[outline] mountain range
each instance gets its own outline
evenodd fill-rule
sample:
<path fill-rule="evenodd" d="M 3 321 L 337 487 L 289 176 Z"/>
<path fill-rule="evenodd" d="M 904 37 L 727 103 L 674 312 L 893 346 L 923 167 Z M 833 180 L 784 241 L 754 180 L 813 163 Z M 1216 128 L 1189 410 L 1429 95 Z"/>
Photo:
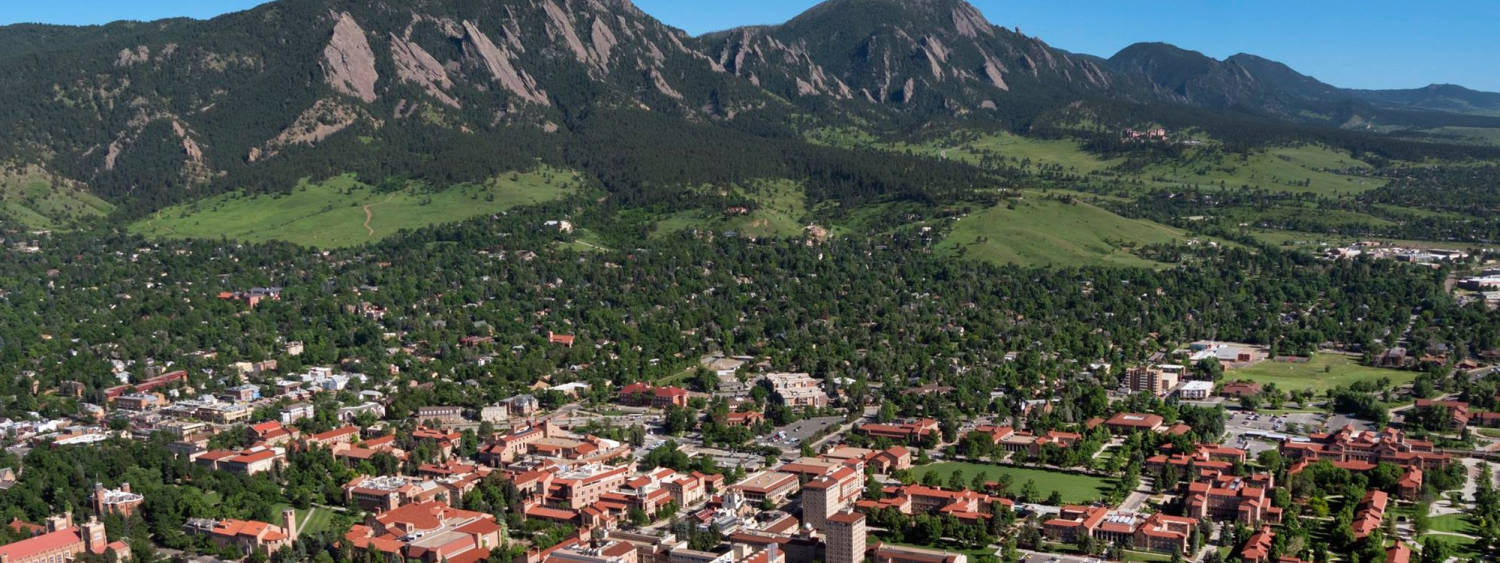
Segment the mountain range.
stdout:
<path fill-rule="evenodd" d="M 1222 61 L 1165 44 L 1136 44 L 1107 59 L 1071 53 L 986 20 L 979 11 L 962 0 L 830 0 L 781 25 L 741 28 L 694 37 L 660 22 L 625 0 L 283 0 L 205 21 L 179 19 L 88 27 L 17 25 L 0 28 L 0 129 L 0 168 L 42 170 L 56 184 L 78 185 L 137 214 L 214 191 L 290 189 L 299 178 L 343 172 L 461 182 L 546 162 L 587 170 L 607 185 L 709 181 L 720 174 L 754 175 L 762 164 L 735 164 L 726 155 L 756 154 L 772 160 L 830 162 L 844 157 L 795 146 L 808 126 L 918 130 L 947 122 L 1022 130 L 1040 114 L 1083 103 L 1220 111 L 1250 119 L 1351 129 L 1438 127 L 1448 125 L 1500 127 L 1500 96 L 1451 86 L 1389 91 L 1348 90 L 1328 85 L 1274 61 L 1241 54 Z"/>

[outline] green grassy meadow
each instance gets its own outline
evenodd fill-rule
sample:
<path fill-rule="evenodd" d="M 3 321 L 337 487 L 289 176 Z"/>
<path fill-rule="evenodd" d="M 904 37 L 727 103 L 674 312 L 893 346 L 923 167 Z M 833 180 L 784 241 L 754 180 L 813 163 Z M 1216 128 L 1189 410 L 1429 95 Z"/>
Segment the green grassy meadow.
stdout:
<path fill-rule="evenodd" d="M 760 238 L 801 236 L 807 223 L 808 209 L 805 191 L 799 182 L 782 179 L 766 179 L 720 188 L 700 188 L 719 190 L 726 194 L 734 194 L 754 201 L 758 208 L 745 215 L 729 215 L 720 209 L 698 209 L 681 211 L 667 215 L 656 221 L 653 236 L 664 236 L 671 233 L 693 229 L 704 229 L 717 232 L 734 231 L 744 236 Z"/>
<path fill-rule="evenodd" d="M 276 240 L 314 247 L 347 247 L 378 240 L 402 230 L 459 221 L 516 207 L 560 199 L 575 190 L 571 172 L 543 168 L 531 172 L 506 174 L 481 184 L 465 184 L 430 192 L 412 187 L 385 194 L 347 174 L 323 181 L 302 183 L 286 194 L 246 196 L 238 193 L 215 196 L 202 201 L 169 208 L 130 226 L 133 232 L 152 237 L 226 239 L 253 242 Z"/>
<path fill-rule="evenodd" d="M 1028 162 L 1034 165 L 1048 166 L 1079 174 L 1102 171 L 1120 164 L 1124 160 L 1104 160 L 1095 155 L 1083 150 L 1077 141 L 1065 139 L 1058 140 L 1044 139 L 1008 134 L 985 135 L 970 141 L 949 140 L 908 147 L 916 152 L 978 164 L 986 156 L 998 156 L 1020 163 Z M 909 148 L 903 145 L 898 148 Z"/>
<path fill-rule="evenodd" d="M 1428 130 L 1427 132 L 1443 135 L 1451 135 L 1463 138 L 1473 142 L 1495 145 L 1500 145 L 1500 129 L 1491 128 L 1449 126 Z"/>
<path fill-rule="evenodd" d="M 1368 164 L 1355 159 L 1344 153 L 1318 146 L 1307 145 L 1298 147 L 1279 148 L 1252 154 L 1245 158 L 1200 150 L 1193 153 L 1184 162 L 1154 165 L 1146 168 L 1146 176 L 1163 178 L 1158 184 L 1169 186 L 1189 184 L 1210 188 L 1222 185 L 1224 189 L 1239 189 L 1245 186 L 1271 191 L 1328 195 L 1354 194 L 1382 187 L 1384 180 L 1339 174 L 1331 170 L 1369 168 Z"/>
<path fill-rule="evenodd" d="M 56 184 L 46 175 L 29 171 L 13 172 L 0 171 L 0 213 L 26 227 L 36 229 L 53 229 L 67 226 L 77 221 L 104 217 L 114 210 L 115 206 L 76 186 Z"/>
<path fill-rule="evenodd" d="M 914 468 L 913 471 L 919 479 L 927 473 L 935 473 L 946 481 L 955 470 L 963 472 L 963 482 L 968 483 L 976 473 L 984 473 L 986 480 L 994 481 L 1002 474 L 1009 474 L 1013 481 L 1011 493 L 1018 491 L 1029 481 L 1033 481 L 1039 494 L 1045 498 L 1055 491 L 1059 492 L 1066 503 L 1075 504 L 1089 502 L 1102 497 L 1112 488 L 1108 481 L 1099 477 L 1025 468 L 957 462 L 942 462 Z"/>
<path fill-rule="evenodd" d="M 1333 387 L 1348 385 L 1357 381 L 1372 381 L 1384 377 L 1392 381 L 1394 385 L 1406 384 L 1415 379 L 1415 372 L 1361 366 L 1354 358 L 1336 354 L 1317 354 L 1308 363 L 1277 362 L 1268 360 L 1243 368 L 1227 371 L 1225 377 L 1230 380 L 1250 380 L 1264 384 L 1275 383 L 1277 387 L 1285 391 L 1309 389 L 1320 394 Z"/>
<path fill-rule="evenodd" d="M 1003 264 L 1062 267 L 1092 265 L 1106 265 L 1136 267 L 1155 267 L 1155 263 L 1140 258 L 1131 253 L 1130 248 L 1159 243 L 1185 242 L 1191 238 L 1183 231 L 1151 222 L 1125 218 L 1098 207 L 1080 202 L 1074 204 L 1037 198 L 1014 202 L 1015 209 L 1000 205 L 974 213 L 959 220 L 938 248 L 970 258 Z"/>

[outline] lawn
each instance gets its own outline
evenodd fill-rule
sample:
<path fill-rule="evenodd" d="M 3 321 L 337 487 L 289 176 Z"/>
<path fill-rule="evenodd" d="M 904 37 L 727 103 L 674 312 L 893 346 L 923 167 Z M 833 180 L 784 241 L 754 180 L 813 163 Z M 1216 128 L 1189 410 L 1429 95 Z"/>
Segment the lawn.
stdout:
<path fill-rule="evenodd" d="M 480 184 L 464 184 L 431 191 L 414 186 L 383 193 L 347 174 L 319 182 L 303 182 L 287 194 L 247 196 L 236 192 L 166 209 L 131 226 L 131 231 L 148 236 L 176 238 L 230 239 L 249 242 L 278 240 L 314 247 L 347 247 L 378 240 L 404 229 L 413 229 L 436 224 L 459 221 L 515 207 L 558 199 L 572 192 L 576 183 L 571 172 L 542 168 L 530 172 L 505 174 Z"/>
<path fill-rule="evenodd" d="M 1465 514 L 1450 514 L 1442 516 L 1432 517 L 1429 520 L 1429 529 L 1433 532 L 1446 532 L 1473 535 L 1478 532 L 1477 528 L 1469 520 Z"/>
<path fill-rule="evenodd" d="M 1424 546 L 1429 542 L 1435 539 L 1443 542 L 1451 546 L 1457 547 L 1456 551 L 1460 558 L 1477 558 L 1484 555 L 1475 549 L 1476 540 L 1472 538 L 1468 538 L 1441 534 L 1428 534 L 1420 537 L 1419 540 Z"/>
<path fill-rule="evenodd" d="M 922 545 L 906 542 L 891 541 L 882 536 L 886 535 L 877 531 L 870 534 L 873 536 L 880 539 L 881 543 L 886 544 L 942 552 L 949 554 L 961 554 L 966 556 L 971 559 L 982 556 L 995 555 L 995 549 L 983 549 L 969 548 L 953 545 L 949 545 L 945 541 L 943 545 Z"/>
<path fill-rule="evenodd" d="M 1273 383 L 1283 391 L 1309 389 L 1319 394 L 1336 386 L 1343 386 L 1359 381 L 1372 381 L 1383 377 L 1391 380 L 1393 387 L 1413 381 L 1417 372 L 1395 370 L 1362 366 L 1354 358 L 1337 354 L 1317 354 L 1309 362 L 1301 363 L 1266 361 L 1226 372 L 1225 377 L 1230 380 L 1250 380 L 1264 384 Z"/>
<path fill-rule="evenodd" d="M 1108 446 L 1096 457 L 1090 463 L 1090 468 L 1097 470 L 1103 470 L 1107 468 L 1116 455 L 1120 448 L 1111 446 Z"/>
<path fill-rule="evenodd" d="M 1013 483 L 1010 489 L 1010 494 L 1017 492 L 1029 481 L 1033 481 L 1040 496 L 1045 498 L 1055 491 L 1061 493 L 1064 503 L 1075 504 L 1086 503 L 1100 498 L 1112 488 L 1109 482 L 1102 478 L 1051 471 L 1015 467 L 956 462 L 943 462 L 915 468 L 914 473 L 919 478 L 928 473 L 935 473 L 946 481 L 955 470 L 963 472 L 964 483 L 970 482 L 976 473 L 983 473 L 988 481 L 997 480 L 1002 473 L 1010 475 Z"/>
<path fill-rule="evenodd" d="M 299 521 L 300 533 L 306 534 L 311 533 L 315 533 L 327 530 L 331 524 L 333 512 L 323 508 L 314 507 L 308 511 L 297 511 L 297 516 Z"/>
<path fill-rule="evenodd" d="M 1155 563 L 1168 562 L 1172 560 L 1171 556 L 1166 554 L 1151 552 L 1145 552 L 1126 550 L 1121 550 L 1121 560 L 1126 562 L 1143 563 Z"/>
<path fill-rule="evenodd" d="M 1003 204 L 960 218 L 938 248 L 966 257 L 1000 264 L 1011 263 L 1026 266 L 1048 266 L 1063 267 L 1097 265 L 1152 268 L 1160 265 L 1131 254 L 1131 248 L 1152 244 L 1184 243 L 1191 238 L 1182 231 L 1152 222 L 1125 218 L 1087 203 L 1069 203 L 1035 197 L 1014 203 L 1014 210 Z"/>
<path fill-rule="evenodd" d="M 333 516 L 333 512 L 327 509 L 314 506 L 309 509 L 294 509 L 297 524 L 302 534 L 314 533 L 328 528 Z M 293 506 L 283 503 L 273 507 L 275 516 L 273 523 L 279 526 L 281 522 L 280 517 L 282 511 Z"/>

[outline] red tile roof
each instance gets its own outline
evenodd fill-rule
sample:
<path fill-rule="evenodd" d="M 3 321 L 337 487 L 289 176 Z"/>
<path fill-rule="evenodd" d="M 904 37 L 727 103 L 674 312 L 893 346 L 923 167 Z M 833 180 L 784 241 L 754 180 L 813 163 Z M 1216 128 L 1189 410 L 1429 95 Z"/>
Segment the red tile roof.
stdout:
<path fill-rule="evenodd" d="M 22 560 L 36 555 L 61 549 L 71 545 L 82 544 L 83 540 L 77 527 L 68 527 L 60 530 L 11 543 L 0 547 L 0 557 L 9 560 Z"/>

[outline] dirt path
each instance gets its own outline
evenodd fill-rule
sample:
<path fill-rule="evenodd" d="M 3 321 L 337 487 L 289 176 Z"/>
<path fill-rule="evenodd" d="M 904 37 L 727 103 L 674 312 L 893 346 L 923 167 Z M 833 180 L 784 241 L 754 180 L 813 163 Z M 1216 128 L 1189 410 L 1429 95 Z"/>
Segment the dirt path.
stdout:
<path fill-rule="evenodd" d="M 156 220 L 160 218 L 160 212 L 152 213 L 151 217 L 147 222 L 148 229 L 152 229 L 157 228 L 155 224 Z M 173 235 L 177 234 L 174 228 L 167 226 L 163 226 L 159 228 L 165 229 L 168 233 Z"/>
<path fill-rule="evenodd" d="M 387 203 L 394 199 L 397 194 L 393 193 L 384 201 L 377 203 L 363 206 L 363 210 L 366 216 L 363 226 L 367 231 L 367 237 L 372 237 L 376 234 L 370 224 L 373 219 L 373 207 Z"/>

